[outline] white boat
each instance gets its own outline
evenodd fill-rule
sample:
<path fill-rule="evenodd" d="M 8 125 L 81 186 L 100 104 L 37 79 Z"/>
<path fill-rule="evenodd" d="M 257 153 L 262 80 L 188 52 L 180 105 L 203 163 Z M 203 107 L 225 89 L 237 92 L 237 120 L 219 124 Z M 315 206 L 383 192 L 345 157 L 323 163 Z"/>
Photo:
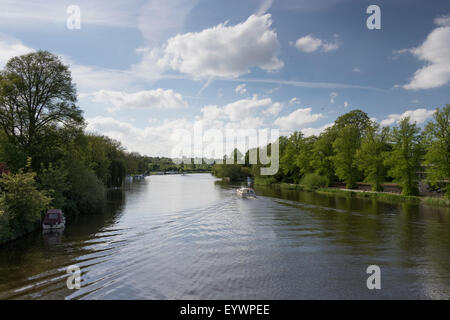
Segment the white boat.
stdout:
<path fill-rule="evenodd" d="M 52 210 L 48 210 L 44 218 L 42 226 L 44 230 L 52 230 L 61 229 L 65 227 L 65 218 L 63 213 L 61 209 L 50 209 Z"/>
<path fill-rule="evenodd" d="M 236 190 L 238 196 L 245 198 L 254 198 L 256 197 L 256 193 L 255 192 L 252 188 L 243 187 Z"/>

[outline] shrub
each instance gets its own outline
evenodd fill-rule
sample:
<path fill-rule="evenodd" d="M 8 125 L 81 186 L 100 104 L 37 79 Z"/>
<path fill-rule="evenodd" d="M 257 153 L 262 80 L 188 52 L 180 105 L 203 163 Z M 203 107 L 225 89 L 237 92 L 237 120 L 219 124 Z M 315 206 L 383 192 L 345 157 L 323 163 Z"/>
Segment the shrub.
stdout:
<path fill-rule="evenodd" d="M 71 213 L 77 214 L 80 213 L 91 213 L 101 209 L 105 201 L 105 189 L 101 181 L 98 179 L 93 170 L 76 165 L 70 169 L 68 178 L 70 186 L 68 191 L 66 194 L 66 209 Z"/>
<path fill-rule="evenodd" d="M 328 179 L 324 176 L 319 175 L 315 173 L 307 173 L 302 179 L 300 184 L 302 185 L 306 188 L 312 190 L 319 188 L 326 187 L 328 186 Z"/>
<path fill-rule="evenodd" d="M 0 233 L 8 234 L 8 238 L 14 238 L 33 230 L 36 224 L 40 219 L 41 212 L 45 209 L 52 199 L 48 196 L 46 192 L 38 190 L 35 179 L 36 174 L 32 172 L 23 173 L 21 169 L 17 174 L 3 174 L 0 178 L 0 182 L 3 194 L 0 197 L 1 224 L 3 229 L 9 229 Z"/>

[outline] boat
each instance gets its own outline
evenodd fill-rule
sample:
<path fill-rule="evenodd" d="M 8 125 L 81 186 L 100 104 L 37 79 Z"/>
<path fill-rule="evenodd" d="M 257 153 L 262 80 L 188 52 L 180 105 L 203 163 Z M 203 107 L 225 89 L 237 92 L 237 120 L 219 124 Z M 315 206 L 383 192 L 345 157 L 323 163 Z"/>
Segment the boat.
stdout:
<path fill-rule="evenodd" d="M 251 188 L 243 187 L 236 190 L 238 196 L 245 198 L 256 198 L 256 194 L 254 190 Z"/>
<path fill-rule="evenodd" d="M 63 213 L 61 209 L 51 209 L 46 212 L 42 225 L 42 226 L 44 230 L 52 230 L 61 229 L 65 227 L 65 218 Z"/>

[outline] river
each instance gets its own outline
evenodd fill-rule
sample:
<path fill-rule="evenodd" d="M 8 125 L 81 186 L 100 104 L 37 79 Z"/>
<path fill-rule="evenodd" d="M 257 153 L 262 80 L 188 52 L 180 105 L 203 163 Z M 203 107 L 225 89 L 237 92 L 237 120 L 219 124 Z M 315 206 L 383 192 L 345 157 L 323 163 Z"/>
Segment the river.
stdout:
<path fill-rule="evenodd" d="M 450 210 L 406 204 L 392 204 L 364 199 L 354 199 L 272 188 L 256 188 L 257 199 L 241 199 L 235 193 L 235 186 L 220 183 L 209 174 L 188 174 L 190 175 L 151 176 L 108 194 L 107 208 L 95 215 L 82 215 L 70 221 L 62 233 L 48 233 L 36 232 L 0 248 L 0 299 L 352 299 L 450 299 Z M 71 265 L 79 265 L 82 275 L 80 289 L 68 290 L 66 283 L 66 268 Z M 369 275 L 365 272 L 369 265 L 378 265 L 381 270 L 381 289 L 369 290 L 365 284 Z"/>

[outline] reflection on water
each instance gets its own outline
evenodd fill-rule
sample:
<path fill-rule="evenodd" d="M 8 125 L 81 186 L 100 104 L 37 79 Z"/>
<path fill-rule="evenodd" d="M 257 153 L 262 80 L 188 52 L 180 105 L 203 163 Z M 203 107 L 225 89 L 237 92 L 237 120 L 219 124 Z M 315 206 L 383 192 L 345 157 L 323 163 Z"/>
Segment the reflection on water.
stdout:
<path fill-rule="evenodd" d="M 37 232 L 0 248 L 0 299 L 279 299 L 328 298 L 401 298 L 450 299 L 450 213 L 448 209 L 431 208 L 404 204 L 390 204 L 364 199 L 345 198 L 276 188 L 257 188 L 257 199 L 242 199 L 236 196 L 235 187 L 218 182 L 208 174 L 153 176 L 109 193 L 107 209 L 94 215 L 83 215 L 69 221 L 64 231 L 44 234 Z M 374 263 L 381 267 L 382 290 L 373 291 L 366 289 L 366 267 Z M 80 290 L 69 290 L 66 286 L 66 267 L 74 264 L 79 265 L 82 273 L 82 286 Z"/>

